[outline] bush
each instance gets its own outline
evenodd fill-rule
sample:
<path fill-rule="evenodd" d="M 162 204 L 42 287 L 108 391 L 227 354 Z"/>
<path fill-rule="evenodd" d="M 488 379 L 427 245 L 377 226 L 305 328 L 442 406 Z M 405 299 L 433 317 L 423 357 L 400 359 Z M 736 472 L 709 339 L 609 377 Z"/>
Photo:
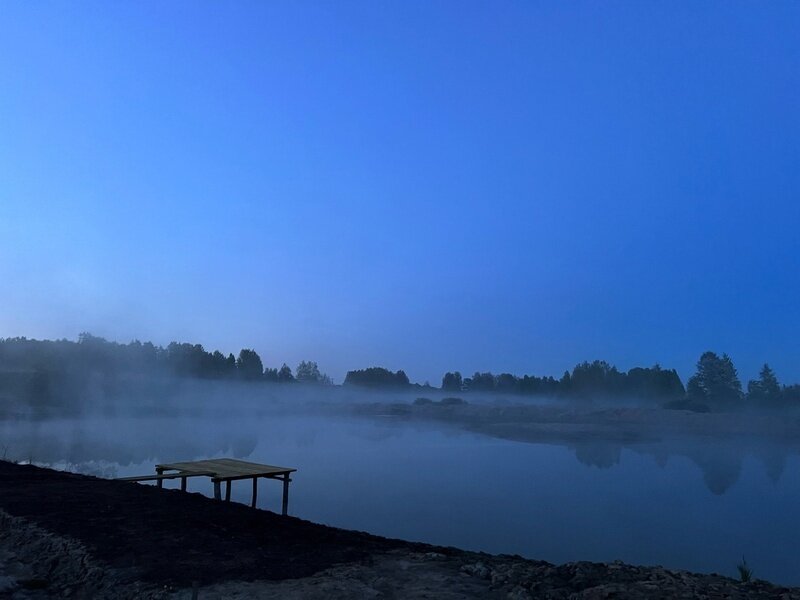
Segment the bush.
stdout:
<path fill-rule="evenodd" d="M 674 410 L 687 410 L 699 413 L 706 413 L 710 412 L 709 406 L 696 400 L 690 399 L 683 399 L 679 400 L 674 400 L 663 405 L 663 408 Z"/>
<path fill-rule="evenodd" d="M 455 397 L 446 397 L 441 400 L 440 403 L 445 406 L 458 405 L 464 405 L 468 403 L 461 398 Z"/>

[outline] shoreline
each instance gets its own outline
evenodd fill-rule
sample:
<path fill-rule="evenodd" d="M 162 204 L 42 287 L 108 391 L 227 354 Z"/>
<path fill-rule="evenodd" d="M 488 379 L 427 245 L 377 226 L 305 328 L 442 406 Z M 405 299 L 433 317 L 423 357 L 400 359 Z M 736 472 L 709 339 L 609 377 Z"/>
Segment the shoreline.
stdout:
<path fill-rule="evenodd" d="M 362 532 L 334 528 L 234 503 L 217 502 L 202 495 L 45 469 L 0 461 L 0 597 L 25 599 L 56 597 L 145 598 L 190 598 L 196 585 L 199 598 L 508 598 L 519 600 L 530 598 L 769 598 L 800 599 L 800 588 L 781 587 L 760 580 L 744 584 L 723 576 L 613 563 L 576 562 L 560 565 L 508 555 L 494 555 L 385 538 Z"/>

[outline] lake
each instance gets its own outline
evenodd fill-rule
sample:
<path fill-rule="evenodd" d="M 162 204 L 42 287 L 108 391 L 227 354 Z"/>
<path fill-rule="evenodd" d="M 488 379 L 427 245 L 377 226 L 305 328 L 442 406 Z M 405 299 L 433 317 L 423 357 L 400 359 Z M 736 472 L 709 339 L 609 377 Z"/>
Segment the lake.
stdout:
<path fill-rule="evenodd" d="M 213 417 L 169 416 L 118 416 L 0 422 L 0 456 L 106 477 L 153 473 L 154 463 L 227 456 L 297 468 L 290 494 L 290 514 L 313 521 L 388 536 L 497 553 L 510 553 L 557 563 L 580 560 L 615 561 L 735 575 L 735 566 L 744 554 L 757 577 L 788 585 L 800 585 L 800 455 L 764 442 L 738 443 L 691 439 L 627 446 L 598 442 L 580 445 L 513 442 L 464 431 L 447 425 L 414 423 L 391 418 L 262 414 L 247 418 L 218 411 Z M 281 483 L 261 480 L 258 506 L 278 511 L 280 506 Z M 251 487 L 249 481 L 233 483 L 233 500 L 249 503 Z M 189 479 L 189 490 L 212 495 L 210 480 Z"/>

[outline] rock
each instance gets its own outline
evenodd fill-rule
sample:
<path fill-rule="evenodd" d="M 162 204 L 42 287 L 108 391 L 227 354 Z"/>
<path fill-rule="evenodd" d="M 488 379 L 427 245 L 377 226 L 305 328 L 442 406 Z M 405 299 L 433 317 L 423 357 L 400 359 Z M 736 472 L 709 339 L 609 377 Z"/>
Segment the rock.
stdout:
<path fill-rule="evenodd" d="M 9 576 L 3 575 L 0 578 L 0 593 L 5 593 L 9 592 L 17 587 L 17 584 L 14 578 Z"/>
<path fill-rule="evenodd" d="M 440 560 L 446 558 L 445 555 L 437 552 L 429 552 L 422 554 L 422 558 L 426 560 Z"/>
<path fill-rule="evenodd" d="M 460 570 L 463 572 L 475 577 L 482 579 L 490 579 L 491 575 L 491 570 L 487 567 L 485 563 L 479 561 L 473 564 L 463 565 Z"/>
<path fill-rule="evenodd" d="M 533 598 L 529 592 L 524 588 L 520 586 L 516 586 L 508 593 L 507 598 L 510 600 L 530 600 Z"/>

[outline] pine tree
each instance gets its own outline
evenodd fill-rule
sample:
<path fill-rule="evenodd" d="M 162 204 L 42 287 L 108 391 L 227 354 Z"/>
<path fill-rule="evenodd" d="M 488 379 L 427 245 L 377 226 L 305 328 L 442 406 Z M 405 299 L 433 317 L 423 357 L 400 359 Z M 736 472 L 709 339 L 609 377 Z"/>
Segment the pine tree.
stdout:
<path fill-rule="evenodd" d="M 748 399 L 754 406 L 761 407 L 776 407 L 781 403 L 782 395 L 781 388 L 774 371 L 770 368 L 768 364 L 764 364 L 760 372 L 758 380 L 751 380 L 748 384 L 748 390 L 747 395 Z"/>
<path fill-rule="evenodd" d="M 697 372 L 689 380 L 687 384 L 687 394 L 690 400 L 706 404 L 713 408 L 722 409 L 733 408 L 739 405 L 743 395 L 737 372 L 730 357 L 724 353 L 721 358 L 713 352 L 708 351 L 703 354 L 697 364 Z"/>

